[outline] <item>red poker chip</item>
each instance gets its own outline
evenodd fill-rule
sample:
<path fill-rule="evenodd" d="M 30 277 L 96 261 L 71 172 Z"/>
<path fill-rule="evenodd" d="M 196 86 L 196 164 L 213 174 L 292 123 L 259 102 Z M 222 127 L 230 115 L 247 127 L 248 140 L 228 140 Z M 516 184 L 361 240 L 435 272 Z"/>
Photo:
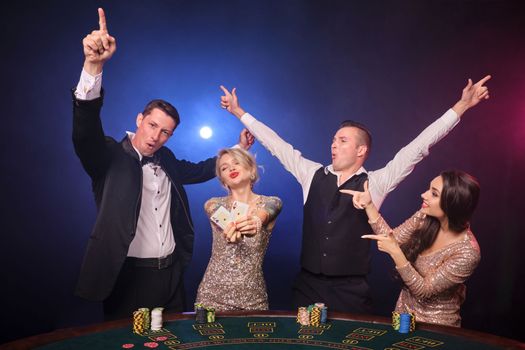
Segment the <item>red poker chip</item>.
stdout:
<path fill-rule="evenodd" d="M 145 345 L 144 346 L 148 347 L 149 348 L 154 348 L 158 347 L 159 344 L 156 342 L 147 342 L 143 344 Z"/>
<path fill-rule="evenodd" d="M 127 349 L 133 348 L 134 346 L 134 344 L 128 343 L 127 344 L 123 344 L 122 347 L 122 348 Z"/>
<path fill-rule="evenodd" d="M 168 337 L 166 336 L 159 336 L 155 338 L 155 340 L 160 341 L 164 341 L 168 339 Z"/>

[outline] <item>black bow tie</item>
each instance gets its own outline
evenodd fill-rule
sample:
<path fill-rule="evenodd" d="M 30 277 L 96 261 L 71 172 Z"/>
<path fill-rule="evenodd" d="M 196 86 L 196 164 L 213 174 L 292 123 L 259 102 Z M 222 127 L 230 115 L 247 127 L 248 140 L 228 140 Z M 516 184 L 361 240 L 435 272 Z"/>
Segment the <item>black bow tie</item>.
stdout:
<path fill-rule="evenodd" d="M 159 164 L 159 158 L 154 155 L 152 156 L 143 156 L 141 162 L 142 166 L 143 166 L 149 163 L 153 163 L 155 165 Z"/>

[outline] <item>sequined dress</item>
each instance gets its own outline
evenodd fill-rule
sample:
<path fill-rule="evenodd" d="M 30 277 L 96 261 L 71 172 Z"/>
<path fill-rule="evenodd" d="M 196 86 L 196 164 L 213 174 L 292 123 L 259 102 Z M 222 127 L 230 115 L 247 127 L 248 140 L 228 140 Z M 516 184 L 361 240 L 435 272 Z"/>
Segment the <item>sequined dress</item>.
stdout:
<path fill-rule="evenodd" d="M 217 311 L 244 310 L 268 310 L 268 298 L 262 268 L 263 262 L 275 220 L 281 209 L 281 201 L 278 197 L 259 196 L 251 206 L 249 215 L 253 215 L 257 209 L 265 209 L 269 215 L 268 223 L 262 227 L 260 234 L 252 236 L 246 236 L 238 243 L 228 243 L 224 237 L 222 231 L 218 226 L 211 222 L 213 238 L 211 258 L 197 292 L 196 302 L 213 308 Z M 207 201 L 205 205 L 206 212 L 209 218 L 221 205 L 228 210 L 231 210 L 231 204 L 227 197 L 216 197 Z"/>
<path fill-rule="evenodd" d="M 476 239 L 469 229 L 464 238 L 429 254 L 419 255 L 414 264 L 410 263 L 397 269 L 404 284 L 396 304 L 396 312 L 413 312 L 416 316 L 416 321 L 461 327 L 460 307 L 466 297 L 466 287 L 464 283 L 474 271 L 480 260 L 480 249 Z M 425 215 L 418 211 L 401 225 L 393 230 L 393 235 L 399 244 L 406 242 L 423 221 Z M 379 217 L 375 223 L 371 223 L 372 228 L 376 234 L 388 233 L 391 229 L 383 218 Z"/>

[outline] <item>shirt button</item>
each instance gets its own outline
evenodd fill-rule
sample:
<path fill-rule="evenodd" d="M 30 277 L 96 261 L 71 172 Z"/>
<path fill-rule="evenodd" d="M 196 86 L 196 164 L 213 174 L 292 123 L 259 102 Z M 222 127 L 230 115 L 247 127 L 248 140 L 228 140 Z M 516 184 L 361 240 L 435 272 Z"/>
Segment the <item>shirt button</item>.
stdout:
<path fill-rule="evenodd" d="M 323 257 L 326 257 L 328 255 L 325 253 L 323 253 Z"/>
<path fill-rule="evenodd" d="M 157 191 L 157 194 L 160 194 L 160 191 Z"/>
<path fill-rule="evenodd" d="M 324 238 L 327 240 L 330 238 L 327 236 Z"/>
<path fill-rule="evenodd" d="M 159 226 L 162 227 L 161 223 Z"/>
<path fill-rule="evenodd" d="M 155 208 L 155 211 L 157 211 L 157 208 Z"/>
<path fill-rule="evenodd" d="M 329 219 L 328 224 L 331 224 L 333 222 L 330 220 Z"/>

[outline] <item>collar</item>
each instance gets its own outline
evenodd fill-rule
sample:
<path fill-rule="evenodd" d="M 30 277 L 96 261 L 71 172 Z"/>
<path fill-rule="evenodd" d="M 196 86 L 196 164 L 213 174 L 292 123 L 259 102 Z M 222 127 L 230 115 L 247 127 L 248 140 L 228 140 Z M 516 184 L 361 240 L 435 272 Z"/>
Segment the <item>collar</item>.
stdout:
<path fill-rule="evenodd" d="M 126 135 L 125 139 L 127 139 L 129 144 L 136 153 L 138 155 L 139 161 L 142 161 L 143 156 L 138 150 L 131 142 L 135 136 L 135 133 L 128 131 L 126 131 Z"/>
<path fill-rule="evenodd" d="M 126 134 L 124 137 L 121 142 L 125 151 L 131 156 L 134 158 L 138 159 L 139 163 L 142 160 L 142 156 L 138 150 L 134 147 L 131 141 L 134 137 L 135 133 L 127 131 L 126 130 Z"/>
<path fill-rule="evenodd" d="M 132 143 L 131 140 L 135 137 L 135 133 L 128 131 L 126 131 L 126 135 L 124 137 L 122 141 L 123 147 L 126 151 L 128 153 L 133 157 L 137 159 L 140 163 L 142 160 L 143 156 L 138 150 Z M 162 154 L 164 146 L 159 149 L 154 154 L 157 158 L 159 162 L 159 164 L 162 163 L 162 158 L 163 160 Z"/>
<path fill-rule="evenodd" d="M 329 165 L 324 167 L 325 176 L 326 174 L 327 176 L 329 172 L 337 177 L 337 182 L 340 186 L 340 183 L 341 173 L 334 170 L 332 164 Z M 363 173 L 368 174 L 368 173 L 364 167 L 362 166 L 353 174 L 347 179 L 347 181 L 354 176 L 358 175 Z"/>
<path fill-rule="evenodd" d="M 335 171 L 332 164 L 329 165 L 324 167 L 324 171 L 326 175 L 330 172 L 331 173 L 337 176 L 340 176 L 340 173 Z M 362 174 L 360 173 L 364 173 L 368 174 L 368 173 L 364 167 L 360 167 L 352 176 Z"/>

